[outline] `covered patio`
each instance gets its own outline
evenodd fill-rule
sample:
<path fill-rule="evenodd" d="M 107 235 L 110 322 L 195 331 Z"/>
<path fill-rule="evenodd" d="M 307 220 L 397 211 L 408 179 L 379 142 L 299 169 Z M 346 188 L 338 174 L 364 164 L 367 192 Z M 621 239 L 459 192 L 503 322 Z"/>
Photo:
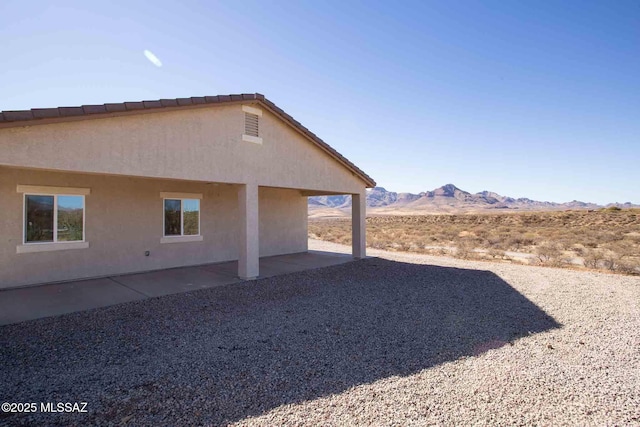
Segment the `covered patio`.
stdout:
<path fill-rule="evenodd" d="M 238 277 L 238 260 L 194 266 L 174 268 L 142 273 L 121 275 L 85 280 L 62 282 L 0 291 L 0 325 L 4 325 L 65 314 L 168 295 L 232 284 L 244 281 Z M 309 250 L 309 252 L 265 257 L 259 259 L 259 278 L 263 278 L 346 263 L 354 260 L 353 255 Z"/>

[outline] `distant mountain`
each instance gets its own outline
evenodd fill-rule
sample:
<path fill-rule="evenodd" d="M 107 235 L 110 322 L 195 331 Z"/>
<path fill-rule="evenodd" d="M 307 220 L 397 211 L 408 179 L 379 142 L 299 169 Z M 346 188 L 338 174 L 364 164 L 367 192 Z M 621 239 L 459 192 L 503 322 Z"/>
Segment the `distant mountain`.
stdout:
<path fill-rule="evenodd" d="M 333 196 L 317 196 L 309 197 L 309 205 L 317 205 L 335 208 L 346 208 L 351 206 L 351 197 L 346 195 L 337 195 Z M 369 203 L 368 198 L 367 194 L 367 203 Z"/>
<path fill-rule="evenodd" d="M 382 187 L 376 187 L 367 191 L 367 205 L 372 212 L 387 213 L 416 211 L 425 213 L 482 211 L 489 210 L 521 210 L 528 211 L 551 210 L 584 209 L 597 209 L 605 207 L 594 203 L 588 203 L 574 200 L 570 202 L 562 203 L 537 201 L 526 198 L 515 198 L 503 196 L 491 191 L 484 191 L 473 194 L 460 189 L 451 183 L 433 190 L 416 194 L 391 192 Z M 349 196 L 339 195 L 341 196 L 321 196 L 309 197 L 309 207 L 313 209 L 326 208 L 333 208 L 342 209 L 351 207 L 351 200 Z M 640 206 L 628 203 L 612 203 L 605 206 L 607 207 L 614 206 L 622 208 L 640 207 Z"/>
<path fill-rule="evenodd" d="M 387 206 L 394 203 L 398 202 L 398 194 L 394 192 L 390 192 L 382 187 L 376 187 L 368 192 L 367 197 L 367 206 L 374 207 L 383 206 Z"/>
<path fill-rule="evenodd" d="M 319 200 L 319 197 L 309 197 L 308 200 L 308 205 L 311 206 L 327 207 L 327 205 L 325 204 L 327 201 L 328 200 L 324 199 L 324 204 L 323 201 Z"/>

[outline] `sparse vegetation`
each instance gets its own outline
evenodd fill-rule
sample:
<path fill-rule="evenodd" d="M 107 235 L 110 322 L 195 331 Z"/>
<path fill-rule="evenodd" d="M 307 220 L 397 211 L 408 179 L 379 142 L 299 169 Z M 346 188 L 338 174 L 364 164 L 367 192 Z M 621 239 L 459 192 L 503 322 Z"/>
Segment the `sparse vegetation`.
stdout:
<path fill-rule="evenodd" d="M 82 209 L 74 209 L 72 210 L 60 210 L 58 213 L 58 241 L 78 241 L 83 240 L 83 213 Z"/>
<path fill-rule="evenodd" d="M 587 268 L 629 274 L 640 274 L 640 209 L 614 209 L 608 208 L 598 211 L 534 212 L 511 214 L 480 214 L 401 216 L 374 216 L 367 218 L 368 245 L 372 248 L 390 250 L 454 256 L 466 259 L 483 259 L 504 262 L 516 262 L 559 267 Z M 345 244 L 351 243 L 351 222 L 345 219 L 315 219 L 309 221 L 309 237 Z"/>

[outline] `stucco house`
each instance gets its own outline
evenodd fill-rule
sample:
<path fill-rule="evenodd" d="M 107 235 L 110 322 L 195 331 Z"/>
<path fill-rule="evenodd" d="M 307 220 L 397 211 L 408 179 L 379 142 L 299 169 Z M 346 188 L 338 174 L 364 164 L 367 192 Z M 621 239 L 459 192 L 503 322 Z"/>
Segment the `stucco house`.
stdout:
<path fill-rule="evenodd" d="M 238 277 L 251 278 L 259 276 L 259 257 L 307 251 L 307 196 L 345 193 L 353 196 L 353 257 L 365 257 L 365 190 L 376 185 L 370 177 L 261 94 L 243 94 L 0 112 L 0 288 L 4 288 L 234 260 L 238 260 Z"/>

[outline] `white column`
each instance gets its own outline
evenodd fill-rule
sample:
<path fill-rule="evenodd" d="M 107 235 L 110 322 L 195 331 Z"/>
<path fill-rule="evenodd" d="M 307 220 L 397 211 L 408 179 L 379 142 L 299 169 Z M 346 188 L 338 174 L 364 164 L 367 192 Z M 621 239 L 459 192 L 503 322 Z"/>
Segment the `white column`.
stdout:
<path fill-rule="evenodd" d="M 240 220 L 238 274 L 239 278 L 244 279 L 251 279 L 256 278 L 259 274 L 259 229 L 258 186 L 255 184 L 245 184 L 240 186 L 238 194 L 239 210 Z"/>
<path fill-rule="evenodd" d="M 352 194 L 352 253 L 353 257 L 358 259 L 366 257 L 366 192 L 364 191 L 359 194 Z"/>

